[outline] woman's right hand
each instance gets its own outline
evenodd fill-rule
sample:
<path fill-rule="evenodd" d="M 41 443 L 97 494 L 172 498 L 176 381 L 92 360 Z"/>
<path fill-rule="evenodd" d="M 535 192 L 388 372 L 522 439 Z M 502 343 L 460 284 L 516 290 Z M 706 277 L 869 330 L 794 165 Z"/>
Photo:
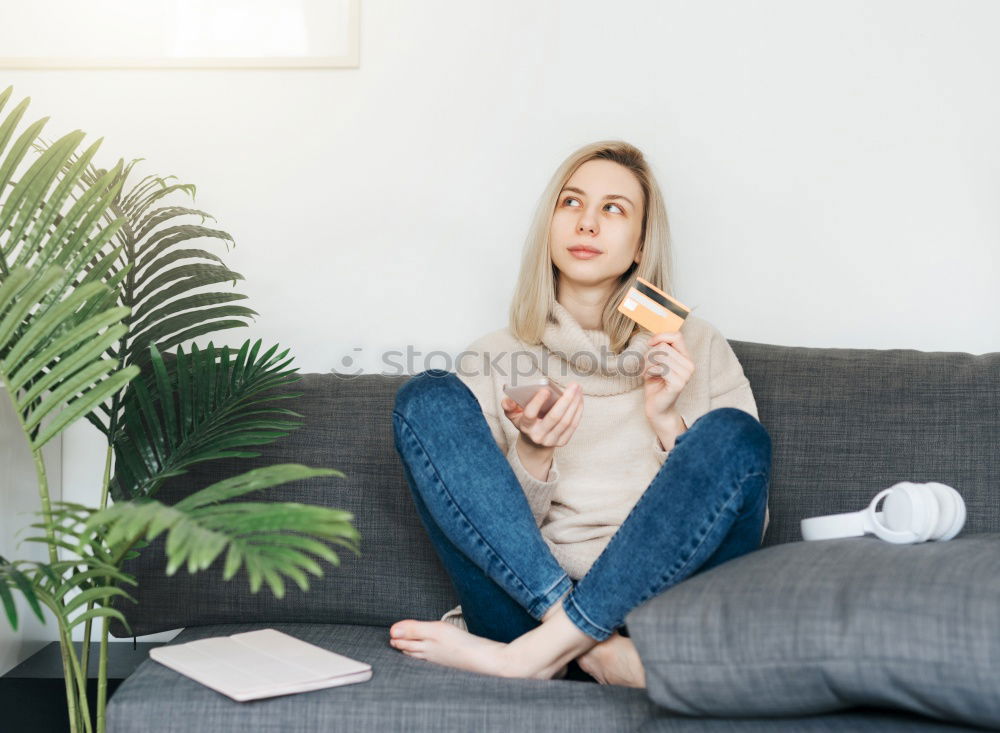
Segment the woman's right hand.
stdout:
<path fill-rule="evenodd" d="M 521 433 L 521 438 L 529 446 L 537 450 L 548 451 L 567 444 L 579 423 L 583 410 L 583 400 L 582 389 L 578 383 L 571 383 L 554 405 L 541 419 L 537 414 L 549 395 L 549 389 L 540 389 L 523 409 L 513 400 L 506 396 L 502 401 L 501 406 L 506 416 Z"/>

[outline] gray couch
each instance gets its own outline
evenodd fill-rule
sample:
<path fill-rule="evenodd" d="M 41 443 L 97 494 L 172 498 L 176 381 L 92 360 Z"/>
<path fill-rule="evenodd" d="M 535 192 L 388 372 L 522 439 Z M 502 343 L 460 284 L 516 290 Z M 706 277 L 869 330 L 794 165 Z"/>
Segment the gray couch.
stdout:
<path fill-rule="evenodd" d="M 148 731 L 546 731 L 904 731 L 963 730 L 965 724 L 1000 725 L 1000 622 L 1000 354 L 805 348 L 730 341 L 753 387 L 761 421 L 774 439 L 769 526 L 762 549 L 687 579 L 632 611 L 626 622 L 647 668 L 648 690 L 599 685 L 582 679 L 512 680 L 467 673 L 408 657 L 388 646 L 388 626 L 402 618 L 435 620 L 459 601 L 416 515 L 394 446 L 391 419 L 394 396 L 408 376 L 307 374 L 289 390 L 305 394 L 283 404 L 304 415 L 305 427 L 262 449 L 260 458 L 209 462 L 166 484 L 158 497 L 169 502 L 221 478 L 269 463 L 294 462 L 340 469 L 347 478 L 313 479 L 274 489 L 259 498 L 322 504 L 351 511 L 362 537 L 360 558 L 349 551 L 304 593 L 292 584 L 281 602 L 265 588 L 251 596 L 244 575 L 223 583 L 220 562 L 204 573 L 165 578 L 161 537 L 127 567 L 139 578 L 137 605 L 121 605 L 138 635 L 185 627 L 174 643 L 271 627 L 373 665 L 373 678 L 365 683 L 240 704 L 147 659 L 117 690 L 108 704 L 109 732 Z M 958 489 L 967 503 L 968 521 L 956 540 L 893 546 L 874 537 L 802 542 L 798 522 L 805 517 L 863 509 L 879 490 L 903 481 L 940 481 Z"/>

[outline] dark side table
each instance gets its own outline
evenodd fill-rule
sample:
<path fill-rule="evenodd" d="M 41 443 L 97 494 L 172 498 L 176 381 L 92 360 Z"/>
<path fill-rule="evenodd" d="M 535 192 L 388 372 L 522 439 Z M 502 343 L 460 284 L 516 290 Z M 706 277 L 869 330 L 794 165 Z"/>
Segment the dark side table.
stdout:
<path fill-rule="evenodd" d="M 11 670 L 0 678 L 0 728 L 11 733 L 65 733 L 69 731 L 67 704 L 60 651 L 58 642 L 52 642 Z M 117 688 L 148 656 L 149 650 L 163 644 L 154 642 L 109 642 L 107 695 L 108 701 Z M 87 690 L 92 719 L 96 721 L 97 678 L 100 648 L 97 642 L 91 648 L 88 670 Z M 79 657 L 83 642 L 74 642 Z"/>

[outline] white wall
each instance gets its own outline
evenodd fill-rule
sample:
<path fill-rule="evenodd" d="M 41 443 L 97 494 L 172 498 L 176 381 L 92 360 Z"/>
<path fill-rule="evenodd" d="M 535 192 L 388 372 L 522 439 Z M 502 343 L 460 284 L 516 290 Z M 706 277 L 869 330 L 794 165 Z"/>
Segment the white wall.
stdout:
<path fill-rule="evenodd" d="M 21 560 L 37 562 L 49 562 L 47 546 L 41 543 L 25 542 L 26 538 L 42 536 L 42 531 L 30 529 L 30 524 L 40 521 L 41 502 L 36 469 L 29 447 L 6 389 L 0 386 L 0 555 L 10 561 Z M 0 676 L 59 636 L 53 614 L 43 607 L 44 625 L 34 614 L 20 592 L 13 591 L 18 623 L 16 631 L 10 624 L 4 609 L 0 603 Z M 42 447 L 42 460 L 51 502 L 61 501 L 61 439 L 57 437 Z"/>
<path fill-rule="evenodd" d="M 0 80 L 33 99 L 30 118 L 51 115 L 50 135 L 78 127 L 104 140 L 104 159 L 145 157 L 140 173 L 174 174 L 198 186 L 197 205 L 215 214 L 238 243 L 225 262 L 247 278 L 238 287 L 261 314 L 252 328 L 224 334 L 215 342 L 258 338 L 290 348 L 302 372 L 327 372 L 348 355 L 365 371 L 384 371 L 381 353 L 389 349 L 457 352 L 484 332 L 503 326 L 532 207 L 555 167 L 576 147 L 599 138 L 624 138 L 646 151 L 665 193 L 674 238 L 676 295 L 732 339 L 791 345 L 990 352 L 1000 350 L 997 286 L 1000 276 L 1000 49 L 995 40 L 1000 4 L 986 0 L 802 0 L 478 2 L 362 0 L 360 68 L 319 71 L 6 71 Z M 93 429 L 81 424 L 65 437 L 66 498 L 88 498 L 103 464 Z"/>

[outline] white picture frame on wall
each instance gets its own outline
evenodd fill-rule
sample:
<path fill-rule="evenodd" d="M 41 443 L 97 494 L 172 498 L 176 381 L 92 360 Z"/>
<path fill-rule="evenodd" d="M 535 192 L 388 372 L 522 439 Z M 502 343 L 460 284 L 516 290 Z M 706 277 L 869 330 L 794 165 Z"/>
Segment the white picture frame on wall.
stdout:
<path fill-rule="evenodd" d="M 360 0 L 86 0 L 31 0 L 0 0 L 0 69 L 314 69 L 359 67 Z"/>

